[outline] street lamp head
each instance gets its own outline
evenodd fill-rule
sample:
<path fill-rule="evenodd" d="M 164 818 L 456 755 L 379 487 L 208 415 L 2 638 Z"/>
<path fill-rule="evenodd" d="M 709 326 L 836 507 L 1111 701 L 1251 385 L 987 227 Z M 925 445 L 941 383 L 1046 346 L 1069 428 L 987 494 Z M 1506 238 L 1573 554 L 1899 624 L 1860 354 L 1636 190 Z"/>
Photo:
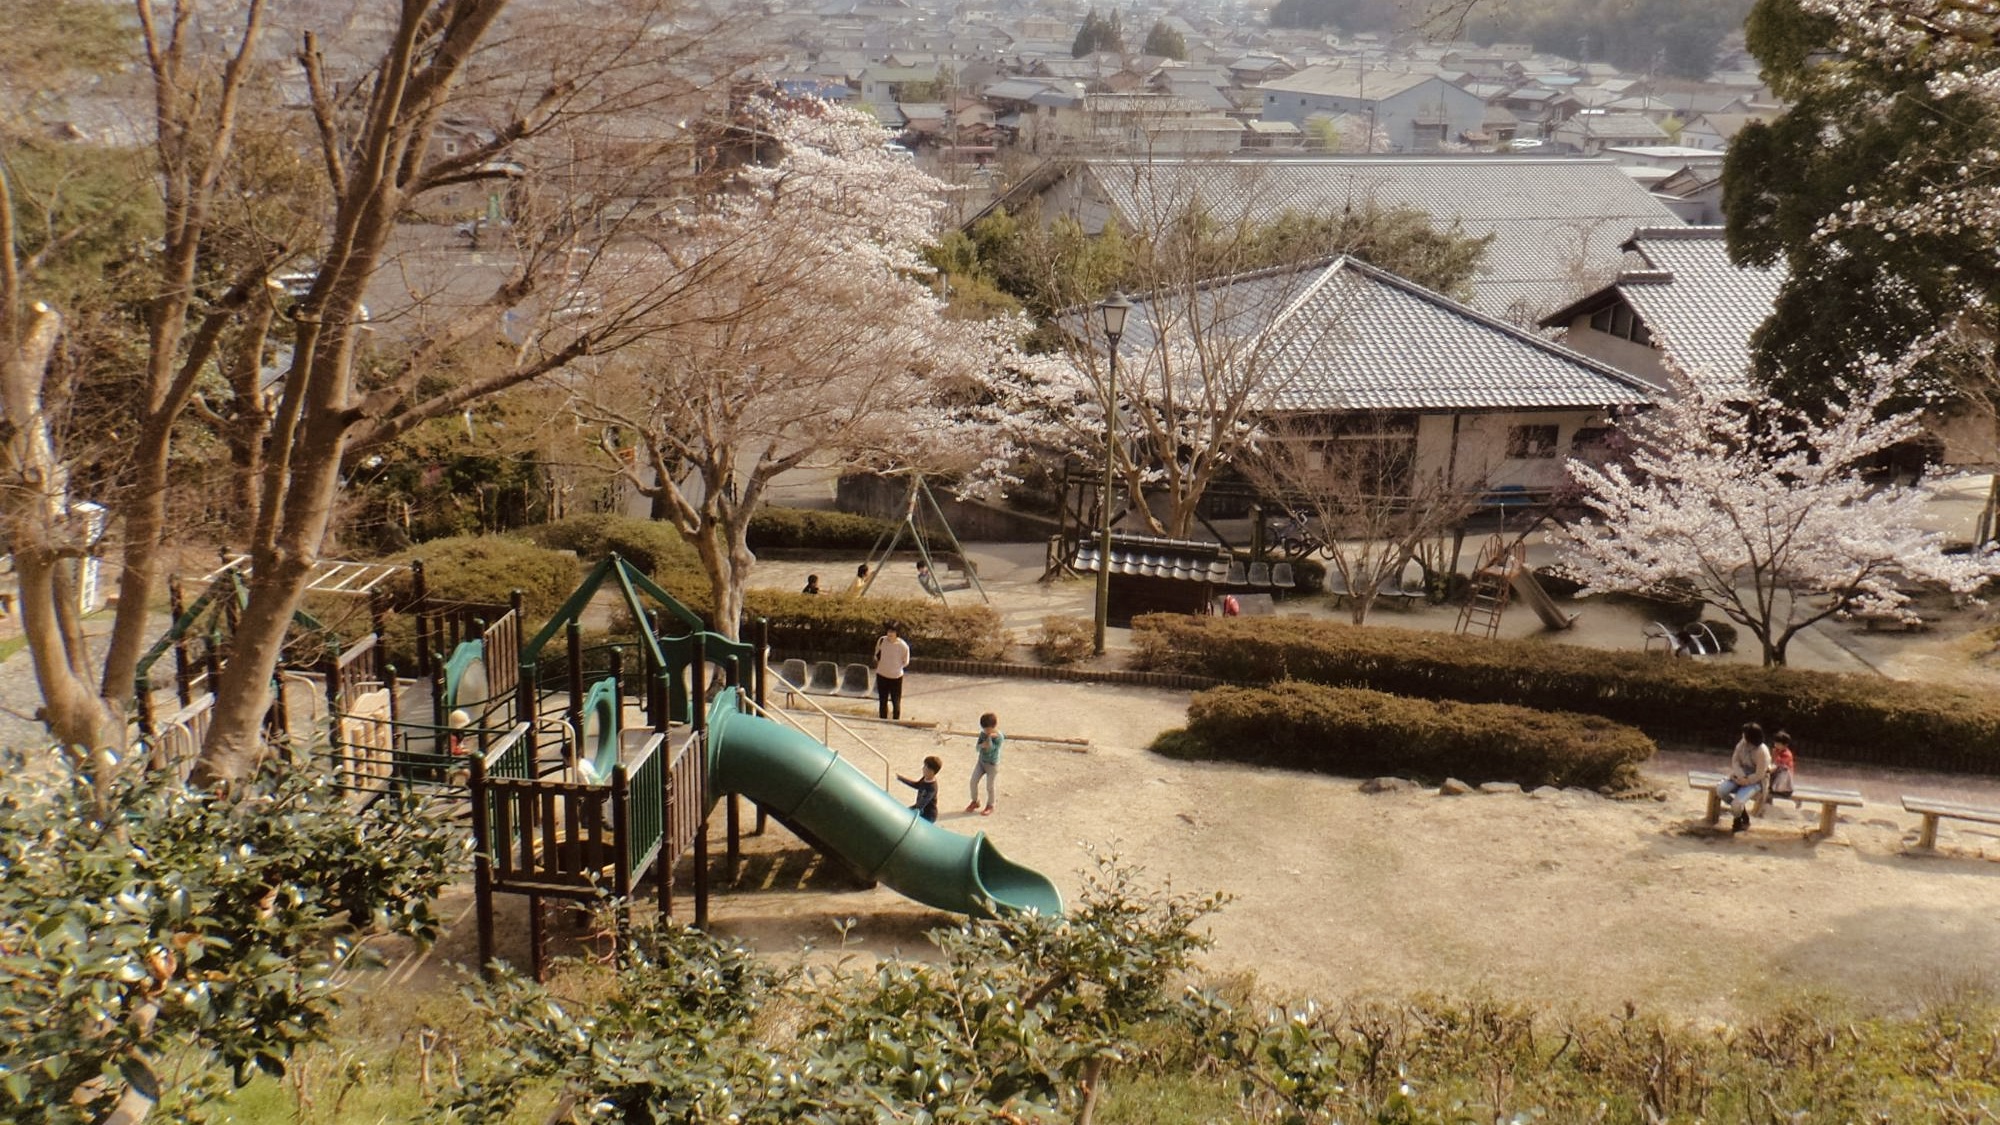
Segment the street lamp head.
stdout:
<path fill-rule="evenodd" d="M 1124 331 L 1127 317 L 1133 306 L 1122 292 L 1115 291 L 1099 305 L 1107 337 L 1114 349 Z"/>

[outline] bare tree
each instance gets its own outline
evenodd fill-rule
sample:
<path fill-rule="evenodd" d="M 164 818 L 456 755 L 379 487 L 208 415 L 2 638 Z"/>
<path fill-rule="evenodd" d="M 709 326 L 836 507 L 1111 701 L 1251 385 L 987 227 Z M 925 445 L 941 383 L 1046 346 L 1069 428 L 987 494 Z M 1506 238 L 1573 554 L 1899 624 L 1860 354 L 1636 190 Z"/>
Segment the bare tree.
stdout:
<path fill-rule="evenodd" d="M 654 311 L 685 279 L 668 272 L 642 279 L 633 255 L 602 251 L 643 241 L 658 224 L 656 201 L 698 179 L 705 139 L 675 123 L 708 109 L 707 87 L 731 60 L 685 61 L 701 37 L 674 23 L 663 4 L 578 3 L 556 16 L 536 10 L 503 24 L 506 0 L 400 0 L 384 41 L 353 55 L 330 53 L 306 30 L 290 60 L 267 64 L 265 0 L 232 7 L 230 31 L 218 42 L 198 0 L 133 0 L 150 98 L 163 228 L 146 306 L 143 374 L 130 394 L 137 420 L 110 504 L 118 533 L 121 596 L 103 669 L 93 677 L 60 560 L 97 548 L 83 539 L 68 493 L 76 456 L 49 415 L 50 359 L 64 318 L 36 305 L 10 223 L 0 279 L 8 441 L 1 515 L 21 552 L 23 618 L 56 739 L 74 747 L 119 745 L 156 579 L 182 419 L 206 421 L 230 446 L 253 585 L 218 692 L 210 743 L 194 775 L 203 782 L 238 776 L 254 761 L 270 684 L 292 612 L 318 560 L 345 471 L 358 454 L 471 403 L 645 337 Z M 437 246 L 406 245 L 418 217 L 471 185 L 505 212 L 484 272 L 442 260 Z M 303 75 L 313 146 L 297 149 L 269 83 L 287 66 Z M 617 297 L 582 311 L 573 302 L 611 272 Z M 288 292 L 273 288 L 274 273 L 290 264 L 298 280 Z M 449 118 L 452 143 L 433 143 Z"/>
<path fill-rule="evenodd" d="M 1291 417 L 1271 422 L 1260 436 L 1254 453 L 1242 461 L 1246 475 L 1264 492 L 1281 498 L 1316 518 L 1324 533 L 1323 551 L 1330 572 L 1347 594 L 1352 622 L 1362 625 L 1383 589 L 1395 584 L 1424 544 L 1450 531 L 1473 512 L 1482 489 L 1481 482 L 1448 482 L 1441 472 L 1418 465 L 1415 427 L 1402 427 L 1391 414 L 1366 413 L 1324 418 Z"/>

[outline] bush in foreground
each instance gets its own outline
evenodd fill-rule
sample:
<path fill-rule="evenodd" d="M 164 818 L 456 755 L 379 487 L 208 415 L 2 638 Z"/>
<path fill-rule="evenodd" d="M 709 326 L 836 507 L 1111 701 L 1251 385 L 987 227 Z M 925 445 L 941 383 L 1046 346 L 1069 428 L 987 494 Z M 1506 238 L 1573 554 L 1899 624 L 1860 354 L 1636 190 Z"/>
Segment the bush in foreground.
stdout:
<path fill-rule="evenodd" d="M 1637 766 L 1655 754 L 1655 744 L 1638 730 L 1594 716 L 1497 705 L 1411 699 L 1363 689 L 1339 688 L 1293 681 L 1262 688 L 1223 687 L 1196 694 L 1189 705 L 1187 729 L 1164 736 L 1154 747 L 1169 756 L 1240 761 L 1354 777 L 1397 775 L 1436 781 L 1452 776 L 1469 782 L 1512 781 L 1526 786 L 1627 787 L 1637 781 Z"/>
<path fill-rule="evenodd" d="M 1563 644 L 1473 639 L 1434 632 L 1350 625 L 1301 617 L 1221 618 L 1149 615 L 1134 621 L 1141 664 L 1244 683 L 1268 683 L 1285 679 L 1368 688 L 1409 697 L 1499 703 L 1604 716 L 1662 736 L 1732 738 L 1740 723 L 1753 719 L 1792 731 L 1807 754 L 1897 766 L 2000 774 L 2000 698 L 1951 687 L 1871 677 L 1692 660 L 1670 660 L 1637 651 L 1610 651 Z"/>
<path fill-rule="evenodd" d="M 309 761 L 284 760 L 223 798 L 133 770 L 98 789 L 89 777 L 65 777 L 45 787 L 14 768 L 0 792 L 0 1069 L 0 1119 L 21 1124 L 98 1122 L 132 1087 L 161 1086 L 157 1120 L 201 1120 L 204 1106 L 258 1071 L 281 1076 L 295 1050 L 328 1037 L 348 972 L 363 953 L 356 930 L 404 934 L 427 944 L 441 928 L 431 903 L 467 857 L 470 841 L 445 810 L 395 808 L 387 800 L 357 814 Z"/>

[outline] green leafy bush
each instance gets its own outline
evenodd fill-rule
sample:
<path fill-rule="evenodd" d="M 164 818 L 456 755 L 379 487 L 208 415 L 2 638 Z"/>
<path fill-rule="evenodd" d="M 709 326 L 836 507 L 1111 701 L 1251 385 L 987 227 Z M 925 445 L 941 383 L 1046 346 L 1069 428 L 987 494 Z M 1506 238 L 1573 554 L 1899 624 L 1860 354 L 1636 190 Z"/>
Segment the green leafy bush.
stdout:
<path fill-rule="evenodd" d="M 747 542 L 752 551 L 770 549 L 805 549 L 835 551 L 869 551 L 884 534 L 894 531 L 894 522 L 873 517 L 842 512 L 766 506 L 753 515 L 747 534 Z"/>
<path fill-rule="evenodd" d="M 1190 702 L 1186 732 L 1157 746 L 1172 756 L 1235 760 L 1349 776 L 1409 775 L 1434 781 L 1450 776 L 1470 782 L 1513 781 L 1528 786 L 1626 787 L 1637 780 L 1636 766 L 1654 755 L 1654 743 L 1637 730 L 1596 716 L 1538 711 L 1515 706 L 1412 699 L 1373 691 L 1288 681 L 1264 688 L 1223 687 L 1199 693 Z"/>
<path fill-rule="evenodd" d="M 1411 697 L 1499 703 L 1604 716 L 1663 736 L 1732 738 L 1739 724 L 1752 719 L 1793 732 L 1808 753 L 1895 766 L 2000 774 L 2000 699 L 1948 686 L 1888 681 L 1873 677 L 1693 660 L 1666 660 L 1652 654 L 1510 640 L 1474 640 L 1446 634 L 1289 617 L 1242 619 L 1149 615 L 1134 621 L 1141 665 L 1190 672 L 1248 684 L 1289 679 L 1378 690 Z"/>
<path fill-rule="evenodd" d="M 1094 622 L 1084 619 L 1050 614 L 1042 619 L 1037 636 L 1032 647 L 1037 657 L 1045 664 L 1064 665 L 1080 661 L 1093 655 L 1095 645 Z"/>
<path fill-rule="evenodd" d="M 946 606 L 929 598 L 856 598 L 752 589 L 746 593 L 746 619 L 769 618 L 772 647 L 788 652 L 818 654 L 870 653 L 885 621 L 896 619 L 916 658 L 991 660 L 1003 655 L 1009 642 L 1000 615 L 987 605 Z"/>
<path fill-rule="evenodd" d="M 156 1120 L 189 1121 L 256 1070 L 281 1076 L 295 1050 L 329 1036 L 347 971 L 362 954 L 348 927 L 403 934 L 427 944 L 441 929 L 431 903 L 467 859 L 470 839 L 445 809 L 404 808 L 386 800 L 357 813 L 311 761 L 282 759 L 224 799 L 134 770 L 99 789 L 85 776 L 47 781 L 14 767 L 0 787 L 0 1005 L 0 1119 L 25 1124 L 101 1121 L 135 1077 L 153 1076 L 165 1086 Z"/>
<path fill-rule="evenodd" d="M 613 551 L 656 580 L 666 573 L 684 571 L 700 574 L 700 562 L 694 550 L 672 525 L 665 522 L 603 513 L 575 517 L 526 529 L 522 532 L 542 547 L 573 551 L 587 570 Z"/>
<path fill-rule="evenodd" d="M 506 606 L 513 590 L 521 590 L 529 632 L 552 615 L 576 588 L 582 576 L 577 559 L 514 536 L 488 535 L 447 538 L 420 544 L 384 561 L 406 564 L 416 558 L 424 562 L 426 588 L 434 600 Z M 384 621 L 384 655 L 406 676 L 415 670 L 415 628 L 413 615 L 398 611 Z M 384 586 L 394 606 L 410 607 L 414 594 L 413 577 L 407 566 Z M 367 622 L 353 619 L 354 599 L 348 599 L 348 619 L 335 629 L 344 640 L 353 640 L 367 631 Z"/>

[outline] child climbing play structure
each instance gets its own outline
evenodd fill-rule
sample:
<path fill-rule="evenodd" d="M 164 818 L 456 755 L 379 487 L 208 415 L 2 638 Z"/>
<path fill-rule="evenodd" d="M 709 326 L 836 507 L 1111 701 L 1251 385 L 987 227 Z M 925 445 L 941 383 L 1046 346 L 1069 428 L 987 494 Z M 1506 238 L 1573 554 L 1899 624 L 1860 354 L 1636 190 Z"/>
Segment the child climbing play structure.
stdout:
<path fill-rule="evenodd" d="M 740 858 L 740 797 L 807 843 L 866 882 L 878 882 L 936 909 L 978 916 L 1014 911 L 1061 912 L 1061 895 L 1047 877 L 1006 859 L 983 834 L 965 836 L 923 820 L 784 709 L 767 703 L 768 649 L 721 635 L 627 561 L 604 558 L 532 637 L 526 636 L 520 595 L 507 605 L 454 602 L 427 589 L 418 570 L 407 605 L 372 604 L 373 633 L 345 647 L 319 619 L 301 617 L 270 725 L 275 737 L 313 735 L 356 805 L 380 800 L 465 802 L 475 845 L 474 894 L 482 965 L 497 959 L 500 896 L 527 898 L 530 960 L 538 977 L 546 961 L 548 903 L 612 901 L 622 917 L 650 877 L 662 914 L 672 913 L 683 867 L 690 877 L 695 924 L 708 922 L 710 816 L 724 806 L 726 862 L 733 872 Z M 190 754 L 200 735 L 182 713 L 199 707 L 226 656 L 228 629 L 244 588 L 241 568 L 227 568 L 182 612 L 147 662 L 174 651 L 181 711 L 157 721 L 143 702 L 139 736 L 158 760 Z M 417 674 L 404 680 L 382 656 L 392 618 L 413 624 Z M 594 644 L 584 635 L 583 615 L 602 593 L 618 606 L 630 630 Z"/>

